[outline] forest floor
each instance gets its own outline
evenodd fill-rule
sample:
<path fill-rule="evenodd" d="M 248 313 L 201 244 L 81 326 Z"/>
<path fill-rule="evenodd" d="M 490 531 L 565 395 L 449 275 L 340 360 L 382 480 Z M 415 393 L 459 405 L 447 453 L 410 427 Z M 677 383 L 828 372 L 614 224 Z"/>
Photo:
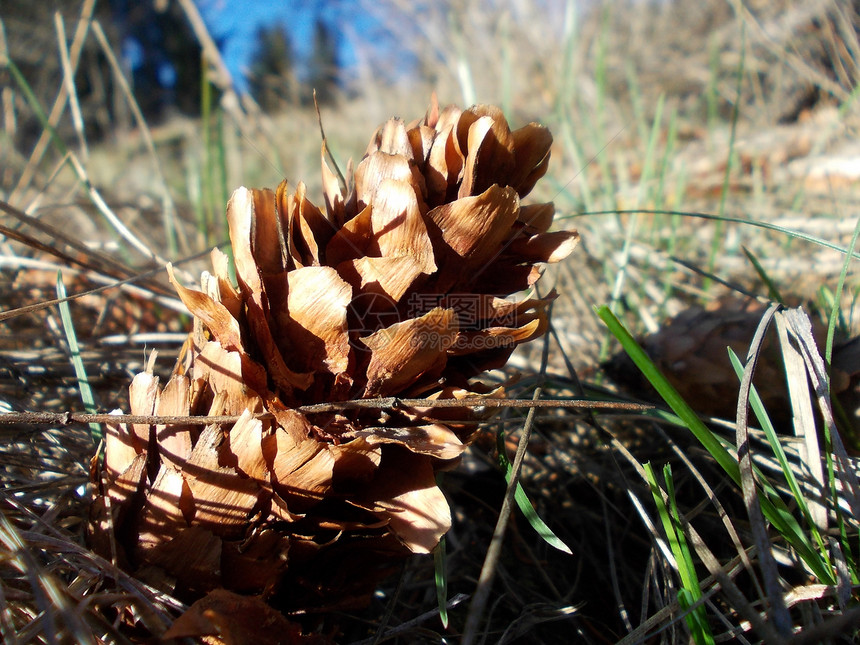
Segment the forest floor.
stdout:
<path fill-rule="evenodd" d="M 856 457 L 860 440 L 860 325 L 857 235 L 860 225 L 860 115 L 856 86 L 860 74 L 856 10 L 836 3 L 781 3 L 782 11 L 682 1 L 644 15 L 604 9 L 566 26 L 551 66 L 511 59 L 503 38 L 485 41 L 484 57 L 507 62 L 514 99 L 479 74 L 485 62 L 475 54 L 473 87 L 466 87 L 452 63 L 434 79 L 348 97 L 320 111 L 328 146 L 341 165 L 360 158 L 375 127 L 389 116 L 421 117 L 434 90 L 443 105 L 471 95 L 503 106 L 513 129 L 535 119 L 554 133 L 550 171 L 531 199 L 556 203 L 555 229 L 578 229 L 582 243 L 567 260 L 548 269 L 538 288 L 558 292 L 546 338 L 518 349 L 505 369 L 491 373 L 511 398 L 578 399 L 645 401 L 659 406 L 643 414 L 542 409 L 527 423 L 527 409 L 506 409 L 484 425 L 461 464 L 440 479 L 455 520 L 446 541 L 448 627 L 440 623 L 434 558 L 414 556 L 393 574 L 361 610 L 297 619 L 342 643 L 458 643 L 507 489 L 496 455 L 499 436 L 512 458 L 525 426 L 532 432 L 519 481 L 541 519 L 573 553 L 555 548 L 515 509 L 495 571 L 495 589 L 482 617 L 482 643 L 783 642 L 850 642 L 860 629 Z M 98 412 L 129 409 L 128 384 L 156 352 L 155 373 L 167 379 L 192 321 L 162 268 L 171 260 L 182 282 L 192 286 L 209 266 L 209 249 L 227 239 L 223 208 L 233 188 L 305 181 L 314 202 L 321 203 L 320 130 L 315 111 L 301 106 L 273 116 L 225 101 L 209 105 L 210 119 L 180 117 L 115 133 L 98 142 L 50 134 L 58 122 L 73 123 L 71 106 L 40 132 L 45 144 L 19 143 L 7 110 L 0 173 L 0 408 L 5 412 L 80 412 L 82 368 Z M 179 601 L 145 586 L 86 547 L 91 461 L 96 452 L 89 425 L 53 422 L 0 424 L 0 634 L 5 642 L 149 642 L 184 609 Z M 804 363 L 786 369 L 776 330 L 760 354 L 757 383 L 774 425 L 775 435 L 757 418 L 748 438 L 736 432 L 739 381 L 724 350 L 730 344 L 743 362 L 769 301 L 810 314 L 818 347 L 845 415 L 828 424 L 826 410 L 809 426 L 795 420 L 817 408 L 825 386 L 810 389 Z M 737 450 L 755 453 L 757 490 L 779 508 L 783 523 L 762 511 L 720 460 L 695 423 L 655 394 L 607 326 L 605 305 L 646 348 L 737 466 Z M 73 335 L 58 304 L 58 270 L 68 299 Z M 428 16 L 428 28 L 456 41 L 458 32 Z M 518 35 L 537 48 L 537 24 Z M 809 463 L 824 464 L 823 480 L 811 476 Z M 13 99 L 31 110 L 20 82 Z M 663 474 L 649 484 L 647 463 Z M 833 357 L 828 356 L 827 326 L 833 330 Z"/>

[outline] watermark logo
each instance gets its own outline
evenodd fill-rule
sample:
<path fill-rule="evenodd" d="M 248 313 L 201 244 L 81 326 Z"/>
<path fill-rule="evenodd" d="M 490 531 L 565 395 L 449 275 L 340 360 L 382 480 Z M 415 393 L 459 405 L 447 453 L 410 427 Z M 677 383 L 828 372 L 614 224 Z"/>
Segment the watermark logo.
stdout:
<path fill-rule="evenodd" d="M 377 293 L 363 293 L 356 296 L 348 306 L 348 315 L 351 346 L 361 351 L 367 351 L 367 346 L 359 339 L 389 329 L 387 337 L 377 337 L 374 344 L 377 348 L 392 340 L 394 333 L 391 326 L 402 321 L 419 318 L 435 308 L 449 309 L 455 311 L 458 333 L 452 334 L 449 330 L 425 331 L 414 335 L 409 341 L 413 347 L 430 347 L 454 353 L 472 353 L 487 350 L 513 347 L 517 343 L 511 334 L 497 329 L 496 333 L 490 333 L 485 327 L 504 328 L 517 328 L 520 324 L 515 305 L 495 304 L 492 297 L 478 294 L 431 294 L 413 293 L 406 299 L 404 310 L 398 310 L 398 303 L 386 295 Z"/>
<path fill-rule="evenodd" d="M 361 293 L 352 299 L 347 308 L 349 327 L 350 344 L 358 350 L 367 351 L 367 346 L 358 339 L 368 336 L 378 331 L 388 328 L 397 323 L 401 322 L 401 317 L 398 311 L 396 302 L 384 294 L 370 293 Z"/>

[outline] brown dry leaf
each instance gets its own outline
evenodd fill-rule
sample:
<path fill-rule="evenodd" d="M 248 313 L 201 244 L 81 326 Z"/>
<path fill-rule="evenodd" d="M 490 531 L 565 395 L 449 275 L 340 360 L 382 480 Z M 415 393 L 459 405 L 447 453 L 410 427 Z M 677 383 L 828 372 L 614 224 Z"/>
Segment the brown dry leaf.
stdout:
<path fill-rule="evenodd" d="M 114 423 L 107 423 L 106 427 L 105 442 L 105 461 L 104 466 L 109 477 L 113 478 L 126 471 L 135 459 L 144 451 L 145 447 L 133 433 L 129 431 L 126 424 Z M 144 461 L 146 456 L 144 453 Z"/>
<path fill-rule="evenodd" d="M 553 202 L 548 203 L 534 204 L 522 206 L 518 215 L 518 221 L 523 224 L 526 232 L 530 234 L 543 233 L 548 231 L 553 221 L 555 214 L 555 206 Z"/>
<path fill-rule="evenodd" d="M 288 182 L 284 180 L 278 186 L 275 193 L 275 207 L 278 225 L 275 231 L 283 260 L 283 267 L 289 269 L 304 266 L 306 259 L 302 253 L 308 251 L 302 243 L 302 252 L 298 249 L 296 235 L 297 225 L 296 221 L 298 208 L 296 196 L 291 194 Z M 278 294 L 284 296 L 282 289 Z"/>
<path fill-rule="evenodd" d="M 479 307 L 479 316 L 476 322 L 480 322 L 482 327 L 516 327 L 525 322 L 531 321 L 534 317 L 529 311 L 539 312 L 545 310 L 549 303 L 556 298 L 557 294 L 553 291 L 545 298 L 532 298 L 516 301 L 504 299 L 489 295 L 480 295 L 475 298 Z"/>
<path fill-rule="evenodd" d="M 229 350 L 233 351 L 241 349 L 242 345 L 241 334 L 238 322 L 225 306 L 199 291 L 188 289 L 177 282 L 172 267 L 169 263 L 167 269 L 170 280 L 182 301 L 194 317 L 202 322 L 222 345 Z"/>
<path fill-rule="evenodd" d="M 237 275 L 246 305 L 246 316 L 250 332 L 262 354 L 269 376 L 288 396 L 292 394 L 293 388 L 305 389 L 312 383 L 313 375 L 296 373 L 288 368 L 272 334 L 268 314 L 268 301 L 265 295 L 262 280 L 251 249 L 251 237 L 255 203 L 253 192 L 243 187 L 236 190 L 228 203 L 227 216 Z"/>
<path fill-rule="evenodd" d="M 185 516 L 190 510 L 189 505 L 190 499 L 188 489 L 180 472 L 170 466 L 162 464 L 155 480 L 147 491 L 146 502 L 141 513 L 138 542 L 137 546 L 145 552 L 160 544 L 171 540 L 182 529 L 188 526 Z"/>
<path fill-rule="evenodd" d="M 186 587 L 197 589 L 207 589 L 221 584 L 222 540 L 210 531 L 198 526 L 179 528 L 172 539 L 157 544 L 145 553 L 146 562 L 158 567 Z"/>
<path fill-rule="evenodd" d="M 276 208 L 275 193 L 268 189 L 255 189 L 250 191 L 253 202 L 251 228 L 248 239 L 255 269 L 260 276 L 264 277 L 265 289 L 272 302 L 280 302 L 286 294 L 272 290 L 267 276 L 281 276 L 287 269 L 287 252 L 281 243 L 285 237 L 285 232 L 281 227 L 281 221 Z"/>
<path fill-rule="evenodd" d="M 213 273 L 217 280 L 218 284 L 219 299 L 222 305 L 227 308 L 230 314 L 235 320 L 239 320 L 242 314 L 243 307 L 240 295 L 231 281 L 229 265 L 230 261 L 227 255 L 217 247 L 214 247 L 210 253 L 210 256 L 213 267 Z"/>
<path fill-rule="evenodd" d="M 273 414 L 277 422 L 277 426 L 286 433 L 292 439 L 293 443 L 297 444 L 308 438 L 312 433 L 312 426 L 306 417 L 297 411 L 287 408 L 278 399 L 267 401 L 267 408 L 269 412 Z"/>
<path fill-rule="evenodd" d="M 229 433 L 229 449 L 235 460 L 236 467 L 247 477 L 259 483 L 268 480 L 268 467 L 262 450 L 263 423 L 261 419 L 256 419 L 251 411 L 246 409 L 242 414 Z"/>
<path fill-rule="evenodd" d="M 402 156 L 409 160 L 413 159 L 412 155 L 413 149 L 407 133 L 405 125 L 402 119 L 398 118 L 393 118 L 388 120 L 371 140 L 371 147 L 375 147 L 376 149 L 389 154 Z M 369 148 L 367 152 L 371 153 L 376 151 Z"/>
<path fill-rule="evenodd" d="M 457 140 L 461 154 L 464 156 L 465 164 L 463 170 L 463 178 L 457 195 L 460 199 L 484 192 L 477 190 L 477 175 L 476 168 L 480 148 L 484 141 L 490 138 L 490 133 L 493 126 L 493 120 L 490 116 L 475 117 L 466 111 L 457 124 Z M 462 132 L 468 132 L 464 139 Z M 489 149 L 493 144 L 488 144 Z"/>
<path fill-rule="evenodd" d="M 143 490 L 146 473 L 147 459 L 146 453 L 138 454 L 123 471 L 119 472 L 113 469 L 113 466 L 108 464 L 109 458 L 106 448 L 105 459 L 105 472 L 108 477 L 108 481 L 105 492 L 118 510 L 115 518 L 118 523 L 122 520 L 122 516 L 130 506 L 135 495 Z"/>
<path fill-rule="evenodd" d="M 412 151 L 411 158 L 423 171 L 431 149 L 437 134 L 433 128 L 423 124 L 419 124 L 407 131 Z"/>
<path fill-rule="evenodd" d="M 308 266 L 319 266 L 324 260 L 323 251 L 337 230 L 333 224 L 325 216 L 318 207 L 306 198 L 306 187 L 303 181 L 298 183 L 294 200 L 296 205 L 291 230 L 291 239 L 295 239 L 295 246 L 302 255 L 303 265 Z"/>
<path fill-rule="evenodd" d="M 422 274 L 422 267 L 415 259 L 409 256 L 399 257 L 364 257 L 340 264 L 337 268 L 342 277 L 350 283 L 356 291 L 365 294 L 378 294 L 384 296 L 389 303 L 396 303 L 416 282 Z"/>
<path fill-rule="evenodd" d="M 158 386 L 159 378 L 148 372 L 142 372 L 135 375 L 129 388 L 130 408 L 133 415 L 149 416 L 154 414 L 158 404 L 159 390 Z M 148 424 L 132 424 L 132 430 L 136 438 L 132 445 L 139 451 L 148 448 L 152 427 Z"/>
<path fill-rule="evenodd" d="M 279 426 L 274 433 L 263 439 L 263 452 L 270 465 L 271 481 L 274 488 L 289 505 L 290 510 L 301 512 L 311 503 L 320 498 L 322 493 L 330 486 L 334 465 L 334 458 L 327 445 L 310 438 L 296 440 Z"/>
<path fill-rule="evenodd" d="M 255 191 L 240 187 L 234 191 L 228 203 L 227 210 L 227 217 L 236 273 L 243 296 L 261 306 L 262 284 L 260 280 L 259 271 L 252 251 L 251 242 L 252 231 L 254 224 Z"/>
<path fill-rule="evenodd" d="M 475 114 L 479 118 L 469 125 L 468 131 L 466 160 L 463 179 L 458 196 L 463 197 L 480 194 L 493 185 L 511 185 L 510 176 L 515 169 L 515 159 L 513 153 L 514 141 L 509 127 L 500 109 L 494 106 L 473 106 L 462 116 L 458 125 L 458 138 L 464 129 L 461 124 L 469 122 L 464 117 L 468 114 Z"/>
<path fill-rule="evenodd" d="M 221 565 L 222 577 L 224 586 L 233 590 L 248 593 L 269 593 L 274 589 L 288 567 L 291 540 L 282 530 L 266 529 L 255 533 L 248 539 L 238 542 L 227 542 L 223 544 Z"/>
<path fill-rule="evenodd" d="M 472 280 L 467 284 L 481 293 L 488 294 L 505 295 L 527 290 L 535 284 L 541 277 L 543 270 L 540 266 L 516 264 L 511 258 L 500 258 L 480 268 L 478 274 L 472 276 Z"/>
<path fill-rule="evenodd" d="M 222 414 L 239 415 L 246 409 L 261 411 L 261 404 L 259 396 L 255 390 L 262 384 L 265 391 L 265 373 L 262 368 L 241 352 L 227 351 L 218 342 L 209 342 L 204 345 L 194 364 L 194 377 L 205 381 L 215 394 L 224 394 L 226 398 Z"/>
<path fill-rule="evenodd" d="M 366 157 L 356 168 L 355 186 L 358 203 L 361 208 L 376 201 L 376 197 L 382 183 L 388 179 L 398 180 L 412 185 L 414 177 L 409 161 L 405 157 L 398 155 L 393 155 L 378 151 Z"/>
<path fill-rule="evenodd" d="M 453 124 L 449 124 L 445 129 L 439 131 L 432 144 L 425 168 L 426 185 L 428 193 L 428 203 L 436 205 L 443 203 L 450 188 L 455 185 L 463 165 L 463 159 L 456 148 Z"/>
<path fill-rule="evenodd" d="M 362 211 L 343 225 L 332 238 L 326 248 L 326 256 L 328 264 L 332 266 L 337 266 L 346 261 L 364 256 L 372 240 L 372 205 L 367 205 Z"/>
<path fill-rule="evenodd" d="M 460 331 L 451 349 L 452 355 L 461 356 L 492 349 L 512 349 L 517 345 L 531 340 L 543 334 L 547 326 L 546 316 L 541 313 L 534 319 L 517 328 L 501 327 L 492 327 L 476 331 Z"/>
<path fill-rule="evenodd" d="M 323 191 L 328 219 L 337 227 L 343 226 L 346 219 L 345 214 L 345 197 L 342 191 L 339 179 L 329 167 L 326 159 L 327 153 L 325 140 L 321 146 L 321 170 Z"/>
<path fill-rule="evenodd" d="M 359 481 L 365 483 L 371 480 L 381 462 L 381 450 L 379 446 L 373 445 L 363 437 L 356 436 L 354 440 L 330 447 L 334 458 L 333 475 L 334 488 L 338 489 L 345 481 L 352 485 Z"/>

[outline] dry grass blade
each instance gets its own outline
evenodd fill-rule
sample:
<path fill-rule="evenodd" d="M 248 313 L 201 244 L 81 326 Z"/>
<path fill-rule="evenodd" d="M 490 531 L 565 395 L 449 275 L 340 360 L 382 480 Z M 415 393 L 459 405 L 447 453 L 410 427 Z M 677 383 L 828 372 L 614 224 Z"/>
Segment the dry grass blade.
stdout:
<path fill-rule="evenodd" d="M 504 498 L 490 544 L 488 548 L 463 630 L 461 641 L 462 645 L 471 645 L 478 636 L 481 622 L 484 618 L 491 592 L 506 530 L 513 508 L 514 497 L 533 424 L 535 408 L 531 407 L 527 415 L 518 444 Z M 541 388 L 537 387 L 533 397 L 535 401 L 540 400 Z"/>
<path fill-rule="evenodd" d="M 812 334 L 810 320 L 799 310 L 792 310 L 786 313 L 791 334 L 800 347 L 806 364 L 807 372 L 815 392 L 824 426 L 832 446 L 833 453 L 838 464 L 839 479 L 843 486 L 843 493 L 854 518 L 860 518 L 860 485 L 834 421 L 827 374 L 823 359 L 818 351 Z"/>
<path fill-rule="evenodd" d="M 438 615 L 438 610 L 431 610 L 408 620 L 401 624 L 373 637 L 362 640 L 352 642 L 348 645 L 373 645 L 391 640 L 402 635 L 409 635 L 417 626 L 435 619 Z M 469 600 L 469 596 L 465 594 L 458 594 L 447 601 L 447 608 L 452 609 L 463 604 L 465 601 Z"/>
<path fill-rule="evenodd" d="M 165 224 L 168 244 L 172 243 L 176 232 L 182 232 L 181 228 L 175 226 L 176 208 L 165 178 L 165 174 L 153 141 L 152 134 L 145 118 L 124 75 L 120 64 L 115 55 L 99 22 L 95 21 L 92 25 L 95 36 L 114 73 L 116 81 L 124 94 L 142 134 L 143 139 L 155 169 L 162 200 L 163 216 Z M 187 247 L 187 240 L 183 240 L 185 249 Z"/>
<path fill-rule="evenodd" d="M 48 127 L 44 129 L 14 189 L 8 197 L 9 202 L 18 203 L 35 176 L 40 162 L 47 149 L 51 139 L 51 129 L 57 125 L 65 109 L 69 94 L 66 84 L 62 84 L 47 120 Z M 69 68 L 74 71 L 79 61 L 96 2 L 92 0 L 86 0 L 82 3 L 80 16 L 69 52 Z"/>
<path fill-rule="evenodd" d="M 777 329 L 779 336 L 783 359 L 786 369 L 786 377 L 792 409 L 795 435 L 802 439 L 804 451 L 801 456 L 801 460 L 811 477 L 805 478 L 810 512 L 814 522 L 821 531 L 826 531 L 828 524 L 827 509 L 821 497 L 821 491 L 826 489 L 824 466 L 820 458 L 821 452 L 816 425 L 813 414 L 812 401 L 802 353 L 789 342 L 786 314 L 779 311 L 776 316 Z"/>
<path fill-rule="evenodd" d="M 64 24 L 60 13 L 55 13 L 54 18 L 55 28 L 57 32 L 60 59 L 63 71 L 63 77 L 68 97 L 74 126 L 84 159 L 88 158 L 88 153 L 83 120 L 74 81 L 74 73 L 66 43 L 66 34 Z"/>
<path fill-rule="evenodd" d="M 71 251 L 75 251 L 85 259 L 74 259 L 70 262 L 90 270 L 111 275 L 117 278 L 125 278 L 133 272 L 127 265 L 106 254 L 94 250 L 76 236 L 44 222 L 34 217 L 4 201 L 0 200 L 0 208 L 8 215 L 13 217 L 21 223 L 31 227 L 49 237 L 48 248 L 47 252 L 62 259 L 67 258 L 69 254 L 60 252 L 56 247 L 60 245 L 66 246 Z M 39 249 L 44 244 L 29 235 L 16 231 L 12 234 L 19 237 L 24 244 L 39 244 Z M 166 293 L 163 285 L 160 290 Z"/>
<path fill-rule="evenodd" d="M 738 459 L 744 502 L 749 516 L 750 524 L 761 565 L 765 590 L 769 605 L 768 614 L 777 631 L 783 638 L 791 634 L 791 619 L 783 599 L 776 563 L 772 553 L 762 510 L 759 504 L 757 488 L 753 472 L 751 450 L 748 432 L 747 418 L 749 407 L 749 397 L 753 376 L 765 334 L 772 319 L 780 306 L 774 303 L 767 311 L 761 321 L 751 342 L 738 399 L 738 406 L 736 423 Z"/>
<path fill-rule="evenodd" d="M 29 580 L 35 603 L 42 614 L 21 630 L 17 637 L 26 641 L 42 635 L 49 642 L 58 642 L 61 636 L 67 634 L 80 643 L 95 643 L 95 639 L 83 620 L 81 615 L 69 601 L 62 585 L 57 578 L 40 565 L 30 552 L 26 543 L 4 513 L 0 513 L 0 542 L 5 549 L 8 564 Z"/>

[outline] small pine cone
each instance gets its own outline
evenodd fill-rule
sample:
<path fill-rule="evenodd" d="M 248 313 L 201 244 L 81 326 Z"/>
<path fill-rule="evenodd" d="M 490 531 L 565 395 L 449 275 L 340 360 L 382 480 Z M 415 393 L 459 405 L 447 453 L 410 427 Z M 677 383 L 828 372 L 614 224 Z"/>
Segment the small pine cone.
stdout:
<path fill-rule="evenodd" d="M 687 403 L 698 413 L 722 418 L 735 419 L 740 385 L 725 348 L 730 347 L 743 361 L 766 308 L 757 301 L 724 296 L 704 308 L 694 307 L 680 313 L 657 332 L 640 340 L 642 347 Z M 764 338 L 753 382 L 772 420 L 780 427 L 787 427 L 791 422 L 792 409 L 785 378 L 780 346 L 773 333 Z M 847 429 L 851 443 L 860 445 L 856 438 L 860 435 L 860 363 L 860 338 L 834 345 L 831 391 L 840 401 L 850 421 Z M 644 399 L 661 402 L 658 395 L 625 353 L 620 352 L 603 366 L 618 384 Z M 813 324 L 813 336 L 822 350 L 827 330 L 819 321 Z"/>
<path fill-rule="evenodd" d="M 377 578 L 397 557 L 432 551 L 451 524 L 449 506 L 435 482 L 436 471 L 460 457 L 479 418 L 470 408 L 305 410 L 301 406 L 389 396 L 446 399 L 505 396 L 502 388 L 491 389 L 469 379 L 504 364 L 517 344 L 537 338 L 547 328 L 546 307 L 554 296 L 513 301 L 510 296 L 535 284 L 543 263 L 560 261 L 574 249 L 577 232 L 547 232 L 553 217 L 553 204 L 522 206 L 520 201 L 547 170 L 552 136 L 536 123 L 512 132 L 497 107 L 439 108 L 434 102 L 426 116 L 410 125 L 393 118 L 376 132 L 364 158 L 342 184 L 323 158 L 324 210 L 311 203 L 301 182 L 293 192 L 284 181 L 276 191 L 236 189 L 226 209 L 238 287 L 231 282 L 227 256 L 213 249 L 213 273 L 204 273 L 201 292 L 182 287 L 167 267 L 177 292 L 194 317 L 194 327 L 171 378 L 163 388 L 149 371 L 137 375 L 130 386 L 132 414 L 240 416 L 238 422 L 205 426 L 113 424 L 108 429 L 91 540 L 99 551 L 110 552 L 104 529 L 112 521 L 120 562 L 138 575 L 190 600 L 219 587 L 244 593 L 273 594 L 292 609 L 346 606 L 366 599 Z"/>

